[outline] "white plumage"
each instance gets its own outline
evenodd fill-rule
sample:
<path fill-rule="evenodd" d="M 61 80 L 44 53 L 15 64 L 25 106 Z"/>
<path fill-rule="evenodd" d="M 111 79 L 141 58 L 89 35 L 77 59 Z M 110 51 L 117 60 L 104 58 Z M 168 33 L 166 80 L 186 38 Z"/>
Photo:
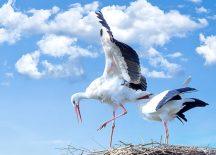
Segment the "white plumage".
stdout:
<path fill-rule="evenodd" d="M 145 77 L 141 75 L 140 68 L 139 59 L 137 53 L 129 46 L 114 39 L 113 35 L 101 12 L 97 12 L 97 16 L 100 20 L 100 22 L 103 26 L 100 32 L 102 45 L 104 50 L 105 56 L 105 66 L 104 71 L 102 76 L 96 79 L 88 86 L 84 92 L 80 92 L 72 95 L 71 100 L 75 108 L 77 114 L 78 120 L 82 121 L 80 110 L 79 103 L 81 99 L 95 99 L 113 106 L 113 118 L 109 120 L 102 124 L 99 130 L 106 126 L 109 123 L 113 121 L 110 144 L 111 147 L 113 132 L 114 132 L 115 122 L 116 119 L 128 113 L 124 106 L 124 103 L 129 102 L 134 102 L 141 99 L 145 99 L 149 98 L 150 94 L 146 91 L 147 85 Z M 117 116 L 116 115 L 116 111 L 119 107 L 123 109 L 123 113 Z"/>
<path fill-rule="evenodd" d="M 183 94 L 187 92 L 195 91 L 196 89 L 188 87 L 186 87 L 189 83 L 191 79 L 190 77 L 189 79 L 185 81 L 184 85 L 185 87 L 177 89 L 171 90 L 166 90 L 162 92 L 150 99 L 146 104 L 141 106 L 140 109 L 143 115 L 144 119 L 152 121 L 160 121 L 163 123 L 165 130 L 166 140 L 165 138 L 165 143 L 169 144 L 169 137 L 168 122 L 174 119 L 175 118 L 177 118 L 182 122 L 187 120 L 184 114 L 184 112 L 196 107 L 203 107 L 207 105 L 209 105 L 208 104 L 198 99 L 194 98 L 183 98 Z"/>
<path fill-rule="evenodd" d="M 156 110 L 156 108 L 162 99 L 168 94 L 169 90 L 166 90 L 155 96 L 148 102 L 143 106 L 142 106 L 141 110 L 144 116 L 147 120 L 162 121 L 170 121 L 176 117 L 176 113 L 181 110 L 184 106 L 183 107 L 183 103 L 188 102 L 194 102 L 194 100 L 192 99 L 186 99 L 172 100 L 168 101 L 165 105 L 160 108 L 161 109 Z"/>

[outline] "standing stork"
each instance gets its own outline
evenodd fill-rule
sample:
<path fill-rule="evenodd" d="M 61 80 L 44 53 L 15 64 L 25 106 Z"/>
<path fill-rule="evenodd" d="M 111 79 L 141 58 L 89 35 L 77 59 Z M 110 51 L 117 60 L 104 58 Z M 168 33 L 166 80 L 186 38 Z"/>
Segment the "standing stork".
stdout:
<path fill-rule="evenodd" d="M 105 127 L 108 123 L 113 122 L 111 134 L 110 139 L 110 145 L 111 147 L 115 124 L 115 120 L 123 115 L 127 114 L 127 110 L 124 106 L 124 103 L 129 102 L 134 102 L 138 100 L 144 99 L 148 99 L 151 94 L 146 91 L 147 85 L 145 77 L 141 75 L 139 57 L 135 50 L 126 44 L 116 40 L 113 36 L 110 28 L 103 16 L 103 15 L 99 10 L 96 14 L 102 26 L 100 33 L 101 40 L 105 55 L 105 66 L 104 70 L 103 75 L 97 78 L 88 86 L 84 92 L 80 92 L 72 95 L 71 97 L 71 101 L 74 105 L 78 120 L 82 121 L 79 104 L 81 99 L 95 99 L 113 106 L 113 117 L 101 125 L 98 130 L 100 130 Z M 116 109 L 121 108 L 123 112 L 119 115 L 116 116 Z"/>
<path fill-rule="evenodd" d="M 187 86 L 191 80 L 191 76 L 184 82 L 183 86 L 185 87 L 181 88 L 172 90 L 166 90 L 155 96 L 148 102 L 144 105 L 140 107 L 143 115 L 146 120 L 158 121 L 162 121 L 165 131 L 165 136 L 166 134 L 165 143 L 168 144 L 169 142 L 169 137 L 168 122 L 176 118 L 180 120 L 183 124 L 183 121 L 187 122 L 187 120 L 184 114 L 187 111 L 193 108 L 198 107 L 204 107 L 208 104 L 198 99 L 194 98 L 184 98 L 182 94 L 195 91 L 197 90 L 195 88 L 187 87 Z"/>

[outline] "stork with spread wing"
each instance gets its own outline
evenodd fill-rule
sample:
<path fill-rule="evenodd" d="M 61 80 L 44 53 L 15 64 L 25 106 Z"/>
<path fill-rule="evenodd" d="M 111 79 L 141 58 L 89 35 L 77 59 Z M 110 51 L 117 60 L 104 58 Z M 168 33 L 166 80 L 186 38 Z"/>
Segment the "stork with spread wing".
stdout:
<path fill-rule="evenodd" d="M 113 117 L 109 120 L 102 124 L 98 130 L 100 130 L 105 127 L 108 123 L 113 122 L 111 135 L 110 142 L 111 147 L 113 134 L 115 126 L 115 120 L 123 115 L 127 114 L 127 110 L 124 106 L 125 103 L 130 102 L 134 102 L 138 100 L 144 99 L 148 99 L 151 94 L 146 91 L 147 85 L 145 77 L 141 73 L 140 64 L 138 55 L 135 50 L 128 45 L 119 41 L 114 38 L 112 32 L 103 15 L 99 10 L 96 14 L 102 26 L 100 33 L 101 40 L 104 51 L 105 57 L 105 68 L 102 76 L 96 79 L 88 86 L 84 92 L 80 92 L 72 95 L 71 97 L 71 101 L 74 105 L 78 120 L 82 121 L 79 104 L 81 99 L 95 99 L 113 106 Z M 119 115 L 116 115 L 116 109 L 121 108 L 123 112 Z"/>

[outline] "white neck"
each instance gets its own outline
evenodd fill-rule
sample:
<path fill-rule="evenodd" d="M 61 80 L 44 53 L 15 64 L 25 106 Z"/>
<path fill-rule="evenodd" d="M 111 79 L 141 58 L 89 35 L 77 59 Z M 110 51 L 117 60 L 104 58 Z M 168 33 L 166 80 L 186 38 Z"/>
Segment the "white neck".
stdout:
<path fill-rule="evenodd" d="M 88 96 L 86 92 L 80 92 L 73 95 L 79 100 L 86 99 L 90 98 L 89 95 Z"/>

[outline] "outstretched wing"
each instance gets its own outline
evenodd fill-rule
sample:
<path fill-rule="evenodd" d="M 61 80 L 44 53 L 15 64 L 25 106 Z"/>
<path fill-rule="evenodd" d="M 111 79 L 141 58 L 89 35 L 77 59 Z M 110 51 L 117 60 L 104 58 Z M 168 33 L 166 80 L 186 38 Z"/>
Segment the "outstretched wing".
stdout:
<path fill-rule="evenodd" d="M 128 45 L 119 41 L 115 39 L 114 38 L 114 43 L 117 47 L 119 49 L 115 52 L 114 53 L 115 58 L 117 61 L 118 65 L 120 68 L 122 74 L 125 80 L 131 83 L 137 84 L 140 83 L 141 75 L 141 71 L 139 59 L 138 55 L 135 50 Z"/>
<path fill-rule="evenodd" d="M 156 108 L 156 110 L 160 109 L 162 107 L 168 102 L 172 100 L 176 100 L 181 99 L 181 96 L 180 95 L 184 93 L 193 91 L 197 90 L 194 88 L 186 87 L 184 88 L 176 89 L 168 91 L 168 92 L 158 104 Z"/>
<path fill-rule="evenodd" d="M 113 37 L 111 30 L 104 17 L 101 11 L 97 11 L 99 12 L 96 12 L 97 17 L 99 20 L 99 21 L 104 28 L 106 28 L 107 31 L 110 36 L 110 40 L 112 41 Z"/>
<path fill-rule="evenodd" d="M 99 21 L 106 30 L 109 35 L 111 43 L 107 44 L 108 45 L 113 47 L 107 48 L 104 49 L 112 49 L 109 51 L 112 55 L 116 66 L 119 71 L 118 72 L 128 83 L 139 84 L 141 81 L 141 71 L 140 66 L 139 57 L 135 50 L 128 45 L 119 41 L 114 38 L 110 28 L 105 19 L 103 16 L 103 15 L 100 11 L 96 13 L 100 21 Z"/>

